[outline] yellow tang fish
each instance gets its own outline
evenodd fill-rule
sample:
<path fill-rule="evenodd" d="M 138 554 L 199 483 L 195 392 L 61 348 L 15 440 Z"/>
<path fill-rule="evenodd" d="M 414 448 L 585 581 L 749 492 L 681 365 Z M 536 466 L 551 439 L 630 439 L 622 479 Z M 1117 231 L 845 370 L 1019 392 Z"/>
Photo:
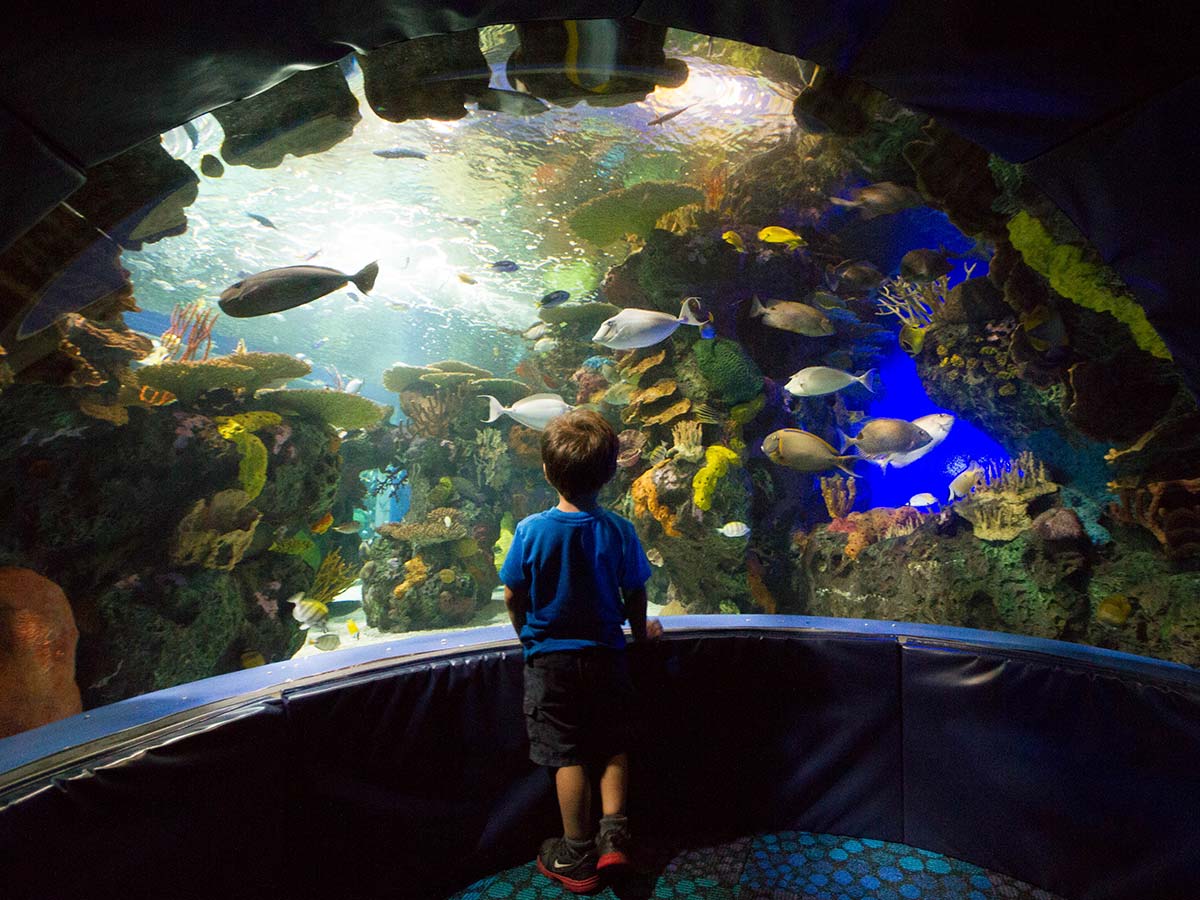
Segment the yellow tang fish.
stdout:
<path fill-rule="evenodd" d="M 781 226 L 769 226 L 760 230 L 757 235 L 759 240 L 769 243 L 781 243 L 787 245 L 790 250 L 803 246 L 806 242 L 803 237 L 789 229 Z"/>
<path fill-rule="evenodd" d="M 726 230 L 721 236 L 724 241 L 734 247 L 740 253 L 745 253 L 746 251 L 743 240 L 739 234 L 732 230 Z"/>
<path fill-rule="evenodd" d="M 462 282 L 466 284 L 471 285 L 477 284 L 476 280 L 470 276 L 464 273 L 458 273 L 457 278 Z"/>
<path fill-rule="evenodd" d="M 357 639 L 360 637 L 360 630 L 356 623 L 351 619 L 346 621 L 347 634 Z"/>

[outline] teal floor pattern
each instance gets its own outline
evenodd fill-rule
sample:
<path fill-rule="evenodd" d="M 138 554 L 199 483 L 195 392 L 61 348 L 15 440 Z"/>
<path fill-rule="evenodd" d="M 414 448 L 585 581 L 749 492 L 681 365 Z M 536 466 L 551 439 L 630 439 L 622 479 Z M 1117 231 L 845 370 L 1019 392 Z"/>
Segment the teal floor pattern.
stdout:
<path fill-rule="evenodd" d="M 940 854 L 889 842 L 801 832 L 777 832 L 699 848 L 643 848 L 637 872 L 619 884 L 609 885 L 593 896 L 605 900 L 697 900 L 701 898 L 727 900 L 1062 900 L 1057 896 L 1014 879 Z M 574 896 L 538 872 L 533 861 L 525 865 L 481 879 L 453 896 L 450 900 L 548 900 Z"/>

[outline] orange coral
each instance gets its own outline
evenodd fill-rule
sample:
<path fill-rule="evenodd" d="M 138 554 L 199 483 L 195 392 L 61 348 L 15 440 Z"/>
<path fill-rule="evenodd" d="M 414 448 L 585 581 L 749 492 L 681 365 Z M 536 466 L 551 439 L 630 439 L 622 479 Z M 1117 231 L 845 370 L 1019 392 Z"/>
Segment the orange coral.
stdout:
<path fill-rule="evenodd" d="M 831 519 L 838 519 L 849 513 L 853 506 L 856 495 L 856 482 L 852 479 L 845 479 L 838 476 L 820 477 L 820 490 Z"/>
<path fill-rule="evenodd" d="M 674 515 L 668 507 L 659 502 L 655 485 L 653 481 L 653 473 L 664 463 L 660 463 L 641 474 L 632 484 L 630 494 L 633 501 L 633 511 L 636 518 L 652 518 L 659 522 L 667 536 L 674 537 L 682 536 L 674 524 Z"/>
<path fill-rule="evenodd" d="M 765 584 L 765 568 L 759 559 L 751 553 L 746 559 L 748 589 L 752 600 L 765 614 L 776 614 L 778 607 L 777 602 Z"/>
<path fill-rule="evenodd" d="M 854 559 L 868 546 L 880 540 L 911 534 L 922 521 L 922 515 L 911 507 L 890 508 L 880 507 L 861 512 L 853 512 L 833 520 L 828 527 L 828 532 L 848 534 L 848 538 L 842 554 L 849 559 Z"/>

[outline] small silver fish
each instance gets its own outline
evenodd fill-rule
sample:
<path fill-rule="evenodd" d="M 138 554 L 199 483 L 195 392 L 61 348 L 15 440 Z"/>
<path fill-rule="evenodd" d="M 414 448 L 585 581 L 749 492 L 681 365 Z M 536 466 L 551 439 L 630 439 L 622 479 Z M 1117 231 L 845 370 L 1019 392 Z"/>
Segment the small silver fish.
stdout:
<path fill-rule="evenodd" d="M 363 526 L 358 522 L 354 521 L 350 521 L 332 526 L 330 530 L 343 534 L 356 534 L 361 531 Z"/>
<path fill-rule="evenodd" d="M 340 646 L 341 640 L 338 634 L 330 632 L 322 635 L 311 642 L 318 650 L 325 651 L 330 651 L 335 649 Z"/>
<path fill-rule="evenodd" d="M 685 298 L 678 317 L 658 311 L 635 308 L 626 308 L 602 323 L 592 340 L 612 349 L 635 349 L 652 346 L 666 339 L 681 325 L 686 324 L 701 328 L 710 324 L 711 316 L 707 319 L 699 318 L 691 302 L 694 298 Z"/>
<path fill-rule="evenodd" d="M 750 532 L 750 528 L 746 523 L 739 521 L 731 521 L 714 530 L 726 537 L 733 538 L 738 538 L 747 536 Z"/>
<path fill-rule="evenodd" d="M 357 394 L 364 384 L 364 380 L 360 378 L 354 378 L 349 381 L 343 390 L 344 393 L 351 394 Z"/>
<path fill-rule="evenodd" d="M 648 126 L 661 125 L 670 120 L 678 116 L 690 108 L 691 104 L 689 105 L 654 118 L 647 123 Z"/>
<path fill-rule="evenodd" d="M 924 492 L 913 495 L 908 501 L 907 505 L 914 507 L 930 507 L 937 504 L 937 500 L 935 496 L 928 492 Z"/>
<path fill-rule="evenodd" d="M 372 151 L 373 155 L 387 159 L 426 159 L 427 155 L 423 152 L 407 148 L 399 147 Z"/>
<path fill-rule="evenodd" d="M 855 376 L 838 369 L 822 366 L 811 366 L 796 372 L 785 385 L 785 390 L 796 396 L 814 397 L 834 393 L 856 382 L 873 393 L 879 389 L 878 371 L 872 368 L 860 376 Z"/>
<path fill-rule="evenodd" d="M 870 219 L 924 204 L 924 199 L 921 194 L 909 187 L 886 181 L 857 188 L 852 191 L 852 199 L 830 198 L 831 203 L 839 206 L 859 209 L 864 219 Z"/>
<path fill-rule="evenodd" d="M 483 421 L 487 423 L 494 422 L 502 415 L 507 415 L 522 425 L 542 431 L 551 420 L 575 408 L 565 402 L 561 396 L 551 393 L 538 393 L 526 397 L 506 408 L 495 397 L 488 395 L 479 395 L 489 401 L 489 417 Z"/>
<path fill-rule="evenodd" d="M 530 94 L 506 89 L 487 88 L 476 95 L 468 95 L 468 99 L 474 99 L 479 109 L 503 113 L 514 116 L 531 116 L 538 115 L 550 109 L 549 105 Z"/>

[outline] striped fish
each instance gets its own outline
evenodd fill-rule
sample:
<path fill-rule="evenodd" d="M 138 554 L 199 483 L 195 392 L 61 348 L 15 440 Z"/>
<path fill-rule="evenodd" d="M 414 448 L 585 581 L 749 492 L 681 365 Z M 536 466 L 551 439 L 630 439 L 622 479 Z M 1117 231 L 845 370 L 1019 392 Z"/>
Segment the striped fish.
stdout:
<path fill-rule="evenodd" d="M 293 616 L 303 631 L 314 625 L 321 625 L 329 615 L 329 609 L 327 605 L 319 601 L 304 598 L 304 593 L 300 592 L 287 599 L 287 603 L 294 605 Z"/>

